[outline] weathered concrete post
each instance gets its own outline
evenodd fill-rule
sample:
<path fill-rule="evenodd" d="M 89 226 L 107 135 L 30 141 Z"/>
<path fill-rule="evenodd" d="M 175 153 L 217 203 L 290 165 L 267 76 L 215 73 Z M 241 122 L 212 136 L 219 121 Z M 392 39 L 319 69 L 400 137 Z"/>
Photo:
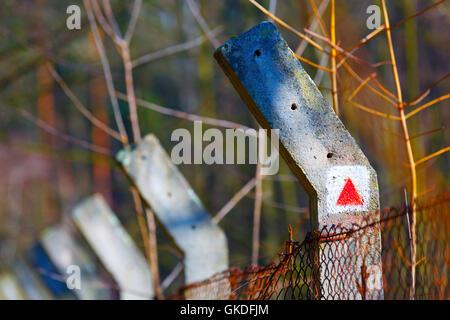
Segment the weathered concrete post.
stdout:
<path fill-rule="evenodd" d="M 12 272 L 7 272 L 0 273 L 0 300 L 24 300 L 28 298 L 25 293 L 18 280 Z"/>
<path fill-rule="evenodd" d="M 146 260 L 109 206 L 101 195 L 97 194 L 88 198 L 75 207 L 72 213 L 73 218 L 76 224 L 82 233 L 96 253 L 106 268 L 111 274 L 121 289 L 120 296 L 122 300 L 133 299 L 152 299 L 154 295 L 154 289 L 151 274 Z"/>
<path fill-rule="evenodd" d="M 92 300 L 99 299 L 104 299 L 108 297 L 108 289 L 99 286 L 103 279 L 97 274 L 95 260 L 93 256 L 70 232 L 65 225 L 60 224 L 48 228 L 41 234 L 41 242 L 43 247 L 60 274 L 65 278 L 67 284 L 67 280 L 77 274 L 74 267 L 78 269 L 80 278 L 80 288 L 73 288 L 73 293 L 80 299 Z"/>
<path fill-rule="evenodd" d="M 228 268 L 228 250 L 226 237 L 223 231 L 212 220 L 210 215 L 205 209 L 197 196 L 186 180 L 171 160 L 154 135 L 148 135 L 134 148 L 129 148 L 121 150 L 117 157 L 132 183 L 136 186 L 145 202 L 152 208 L 156 216 L 175 243 L 184 252 L 184 260 L 185 280 L 187 284 L 207 279 L 216 273 L 224 271 Z M 211 292 L 211 288 L 203 290 L 209 294 L 205 296 L 203 292 L 191 292 L 187 298 L 226 298 L 229 284 L 223 284 L 216 288 L 217 292 Z"/>
<path fill-rule="evenodd" d="M 379 194 L 376 173 L 356 143 L 288 46 L 273 23 L 263 22 L 239 36 L 228 41 L 215 52 L 215 57 L 237 91 L 261 126 L 266 129 L 279 129 L 280 149 L 282 156 L 309 194 L 312 227 L 316 230 L 340 224 L 345 227 L 361 223 L 364 218 L 371 214 L 379 215 Z M 383 296 L 381 284 L 381 252 L 380 235 L 378 231 L 369 231 L 362 242 L 366 248 L 365 252 L 360 252 L 361 239 L 354 241 L 350 238 L 345 241 L 346 253 L 335 259 L 340 261 L 329 261 L 329 256 L 337 257 L 334 245 L 321 246 L 320 261 L 321 298 L 356 299 L 377 299 Z M 331 269 L 331 264 L 350 263 L 351 282 L 344 274 L 331 274 L 335 268 Z M 338 290 L 337 285 L 345 278 L 347 284 L 345 290 Z M 363 298 L 360 288 L 365 288 Z"/>
<path fill-rule="evenodd" d="M 28 263 L 22 260 L 16 260 L 13 264 L 13 268 L 19 282 L 26 294 L 27 298 L 34 300 L 49 300 L 52 298 L 51 293 L 35 272 L 28 264 Z"/>

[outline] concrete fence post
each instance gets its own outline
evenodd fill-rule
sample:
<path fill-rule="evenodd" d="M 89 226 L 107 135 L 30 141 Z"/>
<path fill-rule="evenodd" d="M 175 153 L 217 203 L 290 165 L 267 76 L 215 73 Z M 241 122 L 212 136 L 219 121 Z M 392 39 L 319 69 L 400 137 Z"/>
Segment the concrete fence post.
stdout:
<path fill-rule="evenodd" d="M 176 245 L 184 253 L 184 271 L 186 284 L 204 280 L 228 268 L 228 249 L 226 236 L 217 224 L 213 222 L 210 215 L 203 206 L 200 200 L 179 170 L 173 163 L 155 136 L 150 134 L 146 136 L 138 145 L 133 148 L 129 147 L 120 151 L 117 158 L 130 180 L 137 188 L 144 201 L 154 212 L 158 220 L 173 240 Z M 194 299 L 221 298 L 228 298 L 229 283 L 223 283 L 215 288 L 206 288 L 201 292 L 189 291 L 186 297 Z"/>
<path fill-rule="evenodd" d="M 243 34 L 228 41 L 215 52 L 215 58 L 260 125 L 266 129 L 279 129 L 280 151 L 284 159 L 309 194 L 312 227 L 316 230 L 337 225 L 344 227 L 361 224 L 369 215 L 376 220 L 379 216 L 379 193 L 376 173 L 361 150 L 302 66 L 273 23 L 263 22 Z M 320 273 L 321 291 L 318 298 L 357 299 L 378 299 L 383 297 L 381 278 L 381 247 L 379 230 L 371 229 L 357 240 L 351 237 L 339 243 L 324 246 L 320 245 Z M 345 273 L 331 274 L 331 264 L 350 263 Z M 337 254 L 337 245 L 347 247 L 346 253 Z M 337 288 L 342 283 L 350 283 L 344 290 Z M 362 294 L 361 288 L 365 288 Z"/>
<path fill-rule="evenodd" d="M 78 298 L 87 300 L 102 299 L 108 298 L 108 288 L 104 288 L 99 285 L 103 280 L 98 274 L 96 270 L 96 263 L 94 257 L 71 233 L 67 226 L 60 224 L 45 229 L 41 236 L 41 242 L 43 247 L 51 260 L 62 277 L 59 281 L 66 282 L 64 285 Z M 73 273 L 74 268 L 79 269 L 80 283 L 80 288 L 69 288 L 67 281 Z M 48 276 L 58 278 L 57 275 L 50 275 Z"/>
<path fill-rule="evenodd" d="M 75 222 L 78 227 L 105 267 L 109 271 L 120 288 L 120 297 L 125 300 L 130 299 L 152 299 L 154 295 L 154 289 L 151 274 L 146 260 L 109 206 L 101 195 L 97 194 L 86 199 L 74 208 L 72 215 Z"/>

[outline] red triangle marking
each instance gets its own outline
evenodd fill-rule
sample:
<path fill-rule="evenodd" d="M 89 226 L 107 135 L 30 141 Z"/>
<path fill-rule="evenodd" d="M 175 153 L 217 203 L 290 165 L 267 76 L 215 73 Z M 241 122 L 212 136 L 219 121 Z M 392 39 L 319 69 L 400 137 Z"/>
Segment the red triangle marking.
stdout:
<path fill-rule="evenodd" d="M 363 200 L 356 189 L 351 179 L 347 177 L 346 182 L 344 186 L 338 199 L 336 204 L 341 206 L 350 205 L 361 205 L 363 204 Z"/>

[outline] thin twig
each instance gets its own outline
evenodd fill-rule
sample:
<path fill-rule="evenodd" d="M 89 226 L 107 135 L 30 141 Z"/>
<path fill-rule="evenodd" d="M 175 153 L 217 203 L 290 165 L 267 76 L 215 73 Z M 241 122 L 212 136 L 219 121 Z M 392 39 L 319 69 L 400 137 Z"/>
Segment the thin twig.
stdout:
<path fill-rule="evenodd" d="M 205 117 L 165 107 L 156 104 L 140 99 L 136 99 L 137 105 L 144 107 L 162 114 L 172 116 L 190 121 L 201 121 L 206 124 L 226 128 L 247 130 L 251 128 L 234 122 L 213 118 Z M 127 101 L 127 97 L 124 93 L 117 92 L 116 96 L 120 99 Z M 249 135 L 253 136 L 250 130 Z"/>
<path fill-rule="evenodd" d="M 161 286 L 161 287 L 163 290 L 167 289 L 170 285 L 177 277 L 183 269 L 183 263 L 179 262 L 174 268 L 168 276 L 162 281 Z"/>
<path fill-rule="evenodd" d="M 427 194 L 435 189 L 435 186 L 434 185 L 429 188 L 423 191 L 418 193 L 417 195 L 417 199 L 418 198 L 425 195 L 426 194 Z"/>
<path fill-rule="evenodd" d="M 317 13 L 316 18 L 321 16 L 327 7 L 329 2 L 329 0 L 322 0 L 322 1 L 317 11 Z M 295 51 L 295 53 L 301 56 L 306 48 L 308 43 L 306 40 L 302 40 L 301 42 Z M 320 19 L 315 19 L 308 27 L 308 29 L 315 31 L 317 27 Z M 310 38 L 309 36 L 306 37 Z"/>
<path fill-rule="evenodd" d="M 443 77 L 439 79 L 439 80 L 435 82 L 423 91 L 416 97 L 406 104 L 406 106 L 412 106 L 421 102 L 431 91 L 431 89 L 438 85 L 441 82 L 446 79 L 450 76 L 450 72 Z"/>
<path fill-rule="evenodd" d="M 404 189 L 405 203 L 406 212 L 406 216 L 408 229 L 408 237 L 410 245 L 410 252 L 411 258 L 410 256 L 410 261 L 413 261 L 414 257 L 413 258 L 414 250 L 414 246 L 412 241 L 411 232 L 411 228 L 409 214 L 409 209 L 408 205 L 407 192 L 405 187 Z M 412 263 L 411 264 L 411 282 L 410 299 L 414 301 L 414 288 L 415 278 L 414 280 L 415 272 L 414 267 Z"/>
<path fill-rule="evenodd" d="M 413 266 L 412 271 L 412 279 L 415 279 L 416 245 L 416 218 L 415 201 L 417 193 L 417 187 L 416 170 L 412 148 L 409 137 L 409 133 L 404 110 L 402 93 L 395 55 L 392 40 L 388 12 L 386 7 L 385 0 L 381 0 L 383 15 L 385 20 L 387 41 L 389 49 L 392 71 L 396 88 L 398 107 L 403 135 L 404 137 L 407 155 L 410 168 L 411 184 L 411 202 L 410 200 L 412 216 L 411 226 L 412 240 L 412 257 L 411 262 Z M 415 292 L 415 281 L 412 284 L 412 291 Z"/>
<path fill-rule="evenodd" d="M 382 98 L 384 100 L 392 104 L 392 105 L 397 106 L 397 103 L 387 96 L 379 91 L 369 84 L 367 84 L 367 86 L 369 89 L 371 91 Z M 361 83 L 364 81 L 349 65 L 348 63 L 344 63 L 343 65 L 344 67 L 355 79 Z"/>
<path fill-rule="evenodd" d="M 423 136 L 438 132 L 445 129 L 445 127 L 444 125 L 440 127 L 435 129 L 429 130 L 425 132 L 420 133 L 410 137 L 410 140 L 412 140 L 420 137 Z"/>
<path fill-rule="evenodd" d="M 331 68 L 331 75 L 332 89 L 333 107 L 336 114 L 339 115 L 339 104 L 337 88 L 337 79 L 336 56 L 336 50 L 334 46 L 333 46 L 331 50 L 330 60 Z M 336 43 L 335 22 L 335 0 L 331 0 L 331 8 L 330 27 L 331 41 L 333 45 L 337 44 Z"/>
<path fill-rule="evenodd" d="M 120 30 L 113 30 L 112 28 L 106 20 L 98 4 L 97 0 L 88 0 L 92 6 L 88 8 L 92 8 L 94 15 L 104 32 L 113 40 L 116 45 L 119 45 L 123 40 L 120 35 L 115 31 L 120 32 L 118 31 Z M 85 5 L 88 12 L 88 19 L 89 17 L 89 12 L 92 9 L 88 9 L 86 5 L 86 1 L 84 0 Z"/>
<path fill-rule="evenodd" d="M 395 120 L 401 120 L 401 118 L 396 116 L 395 116 L 385 113 L 377 111 L 350 100 L 348 100 L 346 101 L 358 108 L 371 114 L 376 115 L 381 117 L 390 119 Z"/>
<path fill-rule="evenodd" d="M 145 254 L 149 269 L 153 276 L 153 270 L 150 250 L 149 243 L 149 235 L 144 216 L 143 211 L 142 201 L 140 197 L 139 192 L 136 187 L 132 186 L 131 185 L 130 190 L 132 194 L 134 204 L 137 217 L 138 225 L 142 239 Z M 155 280 L 153 277 L 153 281 Z"/>
<path fill-rule="evenodd" d="M 373 80 L 382 91 L 383 92 L 387 95 L 394 99 L 395 101 L 397 100 L 397 96 L 395 95 L 384 87 L 375 77 Z M 389 64 L 391 63 L 389 60 Z"/>
<path fill-rule="evenodd" d="M 365 86 L 368 82 L 376 76 L 376 73 L 373 73 L 363 81 L 360 84 L 347 99 L 350 100 L 359 92 L 361 88 Z"/>
<path fill-rule="evenodd" d="M 163 289 L 160 283 L 158 258 L 157 249 L 157 245 L 156 226 L 154 212 L 148 207 L 146 207 L 145 210 L 149 235 L 149 251 L 150 265 L 156 297 L 159 299 L 164 299 L 163 293 Z"/>
<path fill-rule="evenodd" d="M 251 263 L 254 265 L 258 265 L 259 248 L 260 234 L 261 207 L 262 207 L 262 189 L 261 166 L 261 158 L 259 154 L 258 156 L 258 160 L 256 168 L 255 179 L 256 179 L 255 194 L 253 217 L 252 252 Z M 259 146 L 258 147 L 258 154 L 262 150 L 263 139 L 258 139 Z"/>
<path fill-rule="evenodd" d="M 221 221 L 221 219 L 225 217 L 235 206 L 256 184 L 256 178 L 253 178 L 243 186 L 229 201 L 213 218 L 212 221 L 217 224 Z"/>
<path fill-rule="evenodd" d="M 393 136 L 400 138 L 402 140 L 404 140 L 404 137 L 401 135 L 384 127 L 382 125 L 381 129 L 386 132 L 392 135 Z"/>
<path fill-rule="evenodd" d="M 311 0 L 309 1 L 312 7 L 313 11 L 321 30 L 323 34 L 323 35 L 328 36 L 325 25 L 321 17 L 322 12 L 320 12 L 320 8 L 318 9 L 316 5 L 314 0 Z M 321 11 L 324 11 L 325 8 L 321 8 L 324 9 Z M 332 0 L 332 4 L 333 6 L 333 2 Z M 323 2 L 325 2 L 324 0 Z M 322 7 L 322 4 L 321 5 Z"/>
<path fill-rule="evenodd" d="M 269 5 L 269 12 L 273 14 L 274 16 L 276 13 L 277 0 L 270 0 Z M 273 22 L 273 19 L 269 17 L 268 21 Z"/>
<path fill-rule="evenodd" d="M 323 70 L 320 68 L 319 68 L 316 73 L 314 79 L 314 81 L 318 86 L 321 82 L 324 74 L 324 70 Z M 328 61 L 328 57 L 326 54 L 322 53 L 321 54 L 321 58 L 319 64 L 322 67 L 324 67 Z"/>
<path fill-rule="evenodd" d="M 321 70 L 332 73 L 332 69 L 327 68 L 317 64 L 294 53 L 294 54 L 296 57 L 296 58 Z"/>
<path fill-rule="evenodd" d="M 385 26 L 383 25 L 379 28 L 373 31 L 366 36 L 356 45 L 349 49 L 347 49 L 348 52 L 352 54 L 363 45 L 368 42 L 368 41 L 374 37 L 379 33 L 385 29 Z M 338 68 L 347 60 L 348 56 L 344 56 L 338 64 L 337 67 Z M 339 52 L 338 57 L 340 54 Z"/>
<path fill-rule="evenodd" d="M 81 139 L 60 131 L 38 118 L 36 118 L 27 111 L 21 109 L 21 115 L 28 120 L 32 122 L 40 128 L 50 134 L 56 137 L 61 139 L 72 143 L 81 147 L 103 155 L 110 157 L 112 156 L 109 150 L 100 146 L 95 145 L 87 141 Z"/>
<path fill-rule="evenodd" d="M 132 38 L 140 11 L 141 10 L 142 0 L 135 0 L 134 2 L 130 20 L 126 33 L 124 38 L 125 42 L 130 43 L 131 39 Z"/>
<path fill-rule="evenodd" d="M 109 24 L 112 28 L 115 34 L 116 33 L 120 39 L 121 38 L 122 38 L 121 32 L 119 28 L 116 20 L 112 11 L 111 5 L 109 0 L 103 0 L 102 3 L 105 14 L 108 20 Z"/>
<path fill-rule="evenodd" d="M 423 158 L 415 162 L 415 166 L 417 166 L 427 161 L 444 153 L 450 150 L 450 146 L 448 147 L 446 147 Z"/>
<path fill-rule="evenodd" d="M 51 63 L 47 63 L 46 65 L 49 71 L 55 80 L 57 82 L 74 105 L 80 112 L 83 115 L 94 125 L 112 137 L 121 142 L 121 137 L 119 133 L 112 129 L 93 115 L 80 101 L 78 98 L 68 86 L 65 82 L 55 70 Z"/>
<path fill-rule="evenodd" d="M 133 60 L 132 62 L 133 68 L 135 68 L 143 64 L 148 63 L 161 58 L 181 52 L 186 51 L 199 46 L 207 39 L 206 35 L 202 35 L 193 40 L 188 41 L 183 43 L 174 45 L 142 56 Z M 222 27 L 218 27 L 211 32 L 215 35 L 220 33 L 223 29 Z"/>
<path fill-rule="evenodd" d="M 127 98 L 129 109 L 130 115 L 130 119 L 133 135 L 134 143 L 138 143 L 141 137 L 140 130 L 139 121 L 137 111 L 136 101 L 134 88 L 133 69 L 129 49 L 129 43 L 125 42 L 121 47 L 121 51 L 120 51 L 123 62 L 125 73 L 125 81 L 127 94 L 128 100 Z"/>
<path fill-rule="evenodd" d="M 271 18 L 276 22 L 282 26 L 295 34 L 302 39 L 306 41 L 317 49 L 323 52 L 325 52 L 325 51 L 322 46 L 321 46 L 311 39 L 302 33 L 298 31 L 277 17 L 272 14 L 257 2 L 254 0 L 249 0 L 250 4 L 251 3 L 261 11 L 265 14 Z"/>
<path fill-rule="evenodd" d="M 386 26 L 382 25 L 377 29 L 373 31 L 368 35 L 363 38 L 359 43 L 346 50 L 347 51 L 353 54 L 353 53 L 365 44 L 372 40 L 373 40 L 384 34 L 387 30 Z M 447 0 L 441 0 L 420 11 L 400 21 L 389 27 L 389 30 L 392 30 L 397 27 L 416 17 L 437 6 L 445 2 Z M 345 61 L 345 57 L 343 61 Z"/>
<path fill-rule="evenodd" d="M 330 45 L 331 48 L 343 53 L 357 62 L 362 62 L 371 65 L 369 62 L 365 61 L 362 59 L 355 56 L 348 52 L 347 52 L 342 48 L 333 42 L 325 36 L 323 36 L 306 28 L 304 28 L 305 33 L 306 33 L 323 41 Z M 325 52 L 331 56 L 331 52 L 325 51 L 323 52 Z"/>
<path fill-rule="evenodd" d="M 110 67 L 108 59 L 106 55 L 105 51 L 97 26 L 92 10 L 89 0 L 83 0 L 83 2 L 87 12 L 88 18 L 97 48 L 101 61 L 103 69 L 109 95 L 116 123 L 121 136 L 122 142 L 125 146 L 128 145 L 128 138 L 123 121 L 118 102 L 115 96 L 115 91 Z"/>
<path fill-rule="evenodd" d="M 195 1 L 196 0 L 187 0 L 187 3 L 190 9 L 201 28 L 210 41 L 214 48 L 218 48 L 220 45 L 220 43 L 210 29 L 203 17 L 201 16 L 200 11 Z"/>
<path fill-rule="evenodd" d="M 425 104 L 410 112 L 405 116 L 405 119 L 407 119 L 421 111 L 439 102 L 447 99 L 450 98 L 450 94 L 446 94 L 446 95 L 439 97 Z"/>

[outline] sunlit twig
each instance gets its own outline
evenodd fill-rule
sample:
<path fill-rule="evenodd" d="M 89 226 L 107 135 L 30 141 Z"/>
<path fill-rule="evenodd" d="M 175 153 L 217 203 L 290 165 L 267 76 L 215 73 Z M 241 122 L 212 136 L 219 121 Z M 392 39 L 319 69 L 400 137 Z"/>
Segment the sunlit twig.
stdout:
<path fill-rule="evenodd" d="M 436 152 L 421 159 L 415 162 L 415 166 L 417 166 L 427 161 L 444 153 L 450 150 L 450 146 L 448 147 L 446 147 Z"/>

